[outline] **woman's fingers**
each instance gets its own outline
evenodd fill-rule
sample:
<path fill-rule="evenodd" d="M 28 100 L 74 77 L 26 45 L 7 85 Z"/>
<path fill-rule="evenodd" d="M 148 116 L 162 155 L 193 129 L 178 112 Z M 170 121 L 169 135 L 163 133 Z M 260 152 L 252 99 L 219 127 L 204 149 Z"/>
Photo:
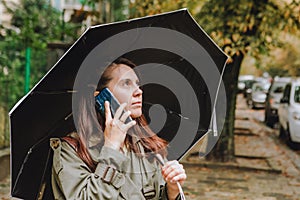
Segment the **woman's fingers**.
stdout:
<path fill-rule="evenodd" d="M 110 103 L 107 101 L 106 100 L 104 104 L 105 108 L 105 117 L 106 121 L 108 121 L 112 120 L 111 112 L 110 107 Z"/>
<path fill-rule="evenodd" d="M 114 119 L 119 120 L 123 112 L 125 107 L 126 107 L 127 103 L 122 103 L 117 110 L 114 116 Z"/>
<path fill-rule="evenodd" d="M 185 170 L 184 170 L 182 165 L 177 162 L 179 161 L 173 160 L 175 161 L 170 161 L 165 164 L 162 168 L 162 172 L 163 176 L 164 177 L 166 181 L 175 182 L 179 181 L 181 182 L 185 180 L 186 178 Z"/>
<path fill-rule="evenodd" d="M 132 121 L 126 124 L 125 123 L 126 119 L 130 116 L 131 112 L 130 111 L 124 112 L 124 110 L 127 104 L 125 103 L 121 104 L 117 110 L 114 117 L 112 117 L 110 107 L 110 105 L 108 101 L 105 101 L 105 105 L 104 103 L 105 108 L 106 126 L 110 125 L 111 126 L 115 126 L 119 128 L 123 133 L 126 133 L 130 128 L 136 124 L 136 121 L 132 120 Z"/>
<path fill-rule="evenodd" d="M 175 177 L 170 181 L 175 182 L 180 182 L 178 183 L 183 184 L 186 179 L 187 179 L 187 175 L 184 173 L 185 174 L 181 174 Z"/>
<path fill-rule="evenodd" d="M 179 163 L 177 160 L 171 160 L 173 161 L 169 161 L 165 163 L 165 164 L 162 168 L 163 172 L 166 174 L 168 174 L 172 171 L 179 168 L 183 169 L 183 166 L 180 164 Z"/>
<path fill-rule="evenodd" d="M 130 116 L 131 112 L 129 111 L 126 112 L 125 111 L 121 117 L 120 116 L 120 121 L 124 123 L 125 123 L 127 118 Z"/>
<path fill-rule="evenodd" d="M 128 133 L 127 132 L 130 128 L 136 124 L 136 122 L 137 121 L 133 120 L 126 124 L 123 122 L 119 120 L 120 121 L 117 121 L 115 125 L 124 133 Z"/>
<path fill-rule="evenodd" d="M 181 182 L 185 181 L 187 176 L 186 175 L 186 174 L 182 172 L 178 172 L 177 174 L 173 176 L 173 175 L 168 176 L 167 179 L 172 183 L 179 182 L 177 181 Z"/>
<path fill-rule="evenodd" d="M 136 121 L 134 120 L 130 121 L 129 123 L 125 124 L 124 124 L 126 132 L 133 126 L 136 124 Z"/>

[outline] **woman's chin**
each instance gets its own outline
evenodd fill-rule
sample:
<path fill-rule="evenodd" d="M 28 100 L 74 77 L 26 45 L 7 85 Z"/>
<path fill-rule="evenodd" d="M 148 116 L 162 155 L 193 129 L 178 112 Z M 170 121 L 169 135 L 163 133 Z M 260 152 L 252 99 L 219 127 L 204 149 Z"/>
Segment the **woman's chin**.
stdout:
<path fill-rule="evenodd" d="M 135 119 L 136 118 L 141 117 L 142 113 L 142 111 L 140 110 L 131 110 L 131 116 L 130 114 L 131 118 Z"/>

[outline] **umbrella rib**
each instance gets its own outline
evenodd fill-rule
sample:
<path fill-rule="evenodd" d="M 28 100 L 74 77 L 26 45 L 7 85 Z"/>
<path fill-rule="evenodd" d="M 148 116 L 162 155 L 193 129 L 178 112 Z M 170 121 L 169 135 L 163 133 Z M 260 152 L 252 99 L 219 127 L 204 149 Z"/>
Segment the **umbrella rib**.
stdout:
<path fill-rule="evenodd" d="M 41 179 L 39 191 L 38 191 L 36 199 L 41 199 L 43 198 L 46 186 L 45 177 L 48 167 L 51 154 L 51 148 L 49 148 L 47 158 L 46 164 L 43 172 L 42 179 Z"/>
<path fill-rule="evenodd" d="M 60 94 L 72 93 L 76 93 L 79 91 L 73 90 L 65 90 L 61 91 L 34 91 L 30 94 L 41 94 L 50 95 L 55 94 L 53 95 Z"/>
<path fill-rule="evenodd" d="M 27 161 L 28 160 L 29 156 L 32 152 L 32 148 L 30 148 L 29 151 L 28 151 L 23 163 L 21 166 L 21 167 L 18 174 L 14 185 L 12 191 L 15 191 L 15 189 L 17 185 L 19 179 L 23 171 L 24 165 Z"/>

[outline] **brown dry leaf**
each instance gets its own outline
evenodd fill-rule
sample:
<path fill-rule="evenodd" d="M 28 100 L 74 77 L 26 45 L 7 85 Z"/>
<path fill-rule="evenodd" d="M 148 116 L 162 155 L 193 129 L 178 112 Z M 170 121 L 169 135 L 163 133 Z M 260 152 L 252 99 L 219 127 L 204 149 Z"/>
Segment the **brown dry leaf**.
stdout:
<path fill-rule="evenodd" d="M 211 171 L 211 169 L 204 167 L 199 169 L 202 171 Z"/>
<path fill-rule="evenodd" d="M 250 178 L 250 176 L 248 175 L 244 175 L 244 177 L 242 177 L 246 180 L 249 180 Z"/>

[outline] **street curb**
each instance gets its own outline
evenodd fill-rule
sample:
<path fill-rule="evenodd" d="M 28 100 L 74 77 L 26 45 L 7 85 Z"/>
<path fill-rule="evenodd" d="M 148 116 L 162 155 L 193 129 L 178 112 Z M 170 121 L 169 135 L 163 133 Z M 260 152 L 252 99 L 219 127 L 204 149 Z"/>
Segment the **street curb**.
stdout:
<path fill-rule="evenodd" d="M 279 169 L 269 168 L 263 168 L 252 166 L 238 165 L 240 164 L 230 163 L 212 162 L 206 162 L 208 161 L 200 162 L 189 162 L 184 161 L 180 163 L 187 167 L 195 167 L 195 166 L 208 168 L 213 169 L 235 169 L 246 171 L 260 171 L 277 174 L 281 174 L 282 172 L 283 171 Z"/>

